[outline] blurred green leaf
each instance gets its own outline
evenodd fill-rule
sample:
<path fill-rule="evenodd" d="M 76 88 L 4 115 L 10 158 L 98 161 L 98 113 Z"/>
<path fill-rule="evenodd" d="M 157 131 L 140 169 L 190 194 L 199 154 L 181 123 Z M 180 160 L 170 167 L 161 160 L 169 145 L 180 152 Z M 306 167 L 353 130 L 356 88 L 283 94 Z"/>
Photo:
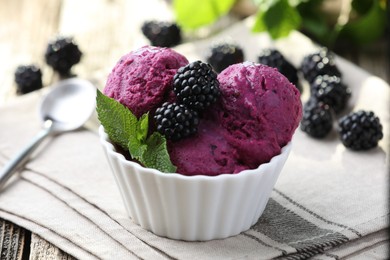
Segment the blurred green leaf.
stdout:
<path fill-rule="evenodd" d="M 375 40 L 382 36 L 385 30 L 386 26 L 386 11 L 384 7 L 380 5 L 379 0 L 375 0 L 373 4 L 367 13 L 363 16 L 359 17 L 359 19 L 351 21 L 344 25 L 341 29 L 339 35 L 340 39 L 347 39 L 352 42 L 358 44 L 366 44 Z"/>
<path fill-rule="evenodd" d="M 298 12 L 299 12 L 302 19 L 300 30 L 314 40 L 326 46 L 328 46 L 331 42 L 334 37 L 333 36 L 332 27 L 328 24 L 329 17 L 325 14 L 323 12 L 322 8 L 324 0 L 310 0 L 306 1 L 302 1 L 297 7 Z"/>
<path fill-rule="evenodd" d="M 205 0 L 201 1 L 195 0 L 173 0 L 173 7 L 176 18 L 176 22 L 185 30 L 191 29 L 195 29 L 202 26 L 208 25 L 214 22 L 222 16 L 227 14 L 235 3 L 235 0 Z"/>
<path fill-rule="evenodd" d="M 257 32 L 268 31 L 272 38 L 276 39 L 287 36 L 291 31 L 299 28 L 301 24 L 301 18 L 296 8 L 290 5 L 289 0 L 270 0 L 262 2 L 259 6 L 259 9 L 256 18 L 255 24 L 252 31 Z"/>
<path fill-rule="evenodd" d="M 337 14 L 333 17 L 329 17 L 329 13 L 324 12 L 323 5 L 326 0 L 252 0 L 258 7 L 254 25 L 251 31 L 258 32 L 262 32 L 267 31 L 273 39 L 281 38 L 287 36 L 293 30 L 300 30 L 320 43 L 330 47 L 339 41 L 353 42 L 359 44 L 365 44 L 376 40 L 385 33 L 386 19 L 386 0 L 351 0 L 351 19 L 346 25 L 337 24 Z M 176 21 L 184 30 L 195 29 L 212 23 L 222 16 L 227 14 L 234 4 L 236 0 L 206 0 L 202 1 L 192 0 L 173 0 L 173 7 L 176 17 Z"/>
<path fill-rule="evenodd" d="M 302 29 L 306 32 L 313 36 L 317 39 L 321 41 L 326 41 L 326 39 L 329 35 L 330 31 L 327 25 L 325 20 L 318 16 L 313 16 L 309 17 L 302 17 Z"/>

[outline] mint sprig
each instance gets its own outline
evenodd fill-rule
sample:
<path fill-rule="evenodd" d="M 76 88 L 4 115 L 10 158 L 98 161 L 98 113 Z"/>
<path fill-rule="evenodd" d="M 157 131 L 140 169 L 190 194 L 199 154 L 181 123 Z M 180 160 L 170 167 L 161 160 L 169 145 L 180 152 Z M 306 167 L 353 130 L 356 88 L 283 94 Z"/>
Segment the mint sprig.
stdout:
<path fill-rule="evenodd" d="M 137 160 L 146 167 L 150 168 L 154 168 L 163 172 L 167 172 L 171 173 L 176 171 L 176 167 L 171 162 L 167 149 L 165 137 L 157 132 L 148 135 L 149 118 L 149 114 L 147 113 L 143 115 L 138 119 L 129 109 L 117 101 L 104 95 L 100 90 L 97 90 L 96 102 L 97 106 L 96 108 L 99 120 L 107 133 L 111 141 L 121 146 L 123 149 L 128 150 L 133 159 Z"/>

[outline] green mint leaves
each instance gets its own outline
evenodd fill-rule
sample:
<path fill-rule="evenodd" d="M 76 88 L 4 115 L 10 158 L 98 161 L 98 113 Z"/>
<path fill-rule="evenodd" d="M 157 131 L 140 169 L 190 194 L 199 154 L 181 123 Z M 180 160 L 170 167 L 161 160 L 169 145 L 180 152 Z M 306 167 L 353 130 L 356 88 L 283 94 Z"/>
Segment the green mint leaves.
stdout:
<path fill-rule="evenodd" d="M 214 0 L 202 1 L 201 3 L 197 0 L 173 0 L 173 8 L 176 18 L 176 20 L 181 27 L 186 30 L 191 30 L 199 28 L 199 27 L 208 25 L 214 22 L 219 18 L 227 14 L 237 0 Z"/>
<path fill-rule="evenodd" d="M 252 29 L 255 33 L 256 32 L 268 31 L 272 38 L 276 39 L 288 36 L 291 31 L 299 28 L 301 24 L 301 18 L 299 13 L 295 7 L 291 6 L 288 0 L 268 0 L 266 1 L 262 1 L 259 7 L 254 26 Z"/>
<path fill-rule="evenodd" d="M 101 91 L 97 90 L 97 96 L 96 98 L 98 119 L 103 126 L 111 141 L 119 145 L 130 152 L 132 158 L 137 160 L 146 167 L 150 168 L 154 168 L 163 172 L 171 173 L 176 171 L 176 167 L 171 162 L 167 149 L 165 137 L 157 132 L 155 132 L 148 136 L 149 117 L 148 113 L 143 115 L 138 120 L 136 117 L 130 110 L 115 100 L 104 95 Z"/>
<path fill-rule="evenodd" d="M 383 36 L 386 31 L 386 8 L 388 4 L 383 0 L 354 0 L 348 1 L 346 8 L 342 7 L 333 9 L 334 8 L 325 8 L 324 0 L 254 0 L 258 7 L 255 24 L 252 30 L 258 32 L 266 31 L 275 39 L 287 36 L 290 31 L 295 30 L 300 30 L 309 35 L 316 41 L 328 47 L 333 48 L 337 42 L 344 43 L 362 45 L 371 43 Z"/>
<path fill-rule="evenodd" d="M 127 109 L 121 104 L 113 99 L 107 97 L 98 90 L 96 99 L 97 103 L 97 108 L 98 118 L 105 129 L 106 132 L 109 136 L 111 141 L 121 146 L 122 148 L 127 149 L 129 141 L 132 135 L 136 134 L 136 129 L 134 129 L 137 124 L 137 118 Z"/>
<path fill-rule="evenodd" d="M 374 42 L 384 36 L 386 32 L 386 21 L 387 17 L 388 1 L 384 0 L 355 0 L 347 1 L 349 6 L 340 9 L 334 8 L 325 8 L 324 0 L 251 0 L 257 7 L 257 12 L 255 16 L 255 22 L 252 29 L 253 32 L 268 32 L 273 39 L 278 39 L 287 36 L 292 30 L 300 30 L 307 34 L 321 44 L 332 48 L 338 42 L 362 45 Z M 176 18 L 176 22 L 185 30 L 195 30 L 208 25 L 212 24 L 222 17 L 229 13 L 237 2 L 234 0 L 215 0 L 203 1 L 200 5 L 198 0 L 173 0 L 173 10 Z M 339 19 L 341 15 L 344 19 Z"/>

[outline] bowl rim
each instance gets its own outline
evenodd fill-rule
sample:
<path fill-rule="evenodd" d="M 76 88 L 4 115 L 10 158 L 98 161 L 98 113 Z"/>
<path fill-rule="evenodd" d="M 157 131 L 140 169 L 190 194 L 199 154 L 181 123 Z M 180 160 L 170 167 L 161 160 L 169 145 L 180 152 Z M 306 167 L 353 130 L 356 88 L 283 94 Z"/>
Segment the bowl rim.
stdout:
<path fill-rule="evenodd" d="M 151 168 L 147 168 L 135 162 L 126 159 L 123 154 L 116 151 L 114 146 L 109 140 L 109 138 L 102 125 L 99 125 L 99 137 L 102 144 L 109 154 L 114 157 L 118 158 L 119 161 L 126 166 L 133 167 L 146 173 L 157 175 L 163 178 L 174 178 L 184 180 L 212 180 L 229 179 L 240 178 L 256 173 L 261 174 L 270 165 L 275 163 L 285 155 L 288 155 L 291 149 L 292 145 L 292 141 L 289 141 L 285 146 L 281 148 L 281 152 L 273 157 L 271 159 L 269 162 L 264 163 L 253 169 L 247 169 L 235 174 L 229 173 L 222 173 L 218 175 L 213 176 L 203 175 L 192 175 L 190 176 L 178 173 L 168 173 L 162 172 L 156 169 Z"/>

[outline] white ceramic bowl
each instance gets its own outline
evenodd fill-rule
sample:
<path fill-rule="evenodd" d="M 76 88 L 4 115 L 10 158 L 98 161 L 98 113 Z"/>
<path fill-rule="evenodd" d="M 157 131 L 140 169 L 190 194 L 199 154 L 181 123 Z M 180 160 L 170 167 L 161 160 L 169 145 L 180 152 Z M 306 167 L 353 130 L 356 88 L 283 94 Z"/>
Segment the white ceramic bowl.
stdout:
<path fill-rule="evenodd" d="M 154 169 L 146 168 L 134 162 L 126 160 L 122 154 L 116 152 L 102 126 L 99 129 L 100 140 L 105 152 L 121 194 L 128 214 L 134 222 L 157 235 L 175 239 L 191 241 L 201 241 L 224 238 L 236 235 L 249 229 L 260 217 L 268 201 L 269 197 L 291 149 L 291 142 L 283 148 L 281 154 L 273 157 L 269 163 L 262 164 L 256 169 L 243 171 L 238 174 L 223 174 L 216 176 L 186 176 L 174 173 L 168 174 Z"/>

